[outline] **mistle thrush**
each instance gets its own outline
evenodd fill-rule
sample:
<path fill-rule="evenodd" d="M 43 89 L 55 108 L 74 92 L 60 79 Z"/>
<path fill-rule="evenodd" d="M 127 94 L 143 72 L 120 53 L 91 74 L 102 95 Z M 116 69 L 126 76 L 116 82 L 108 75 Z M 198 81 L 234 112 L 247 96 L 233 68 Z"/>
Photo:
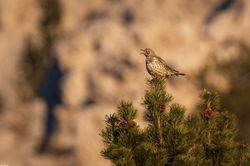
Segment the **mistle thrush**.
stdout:
<path fill-rule="evenodd" d="M 180 76 L 178 75 L 184 76 L 185 74 L 178 71 L 168 66 L 165 61 L 161 58 L 157 56 L 156 56 L 155 52 L 151 49 L 149 48 L 145 48 L 147 49 L 141 49 L 141 54 L 144 54 L 146 58 L 146 68 L 149 74 L 154 77 L 163 77 L 168 78 L 174 76 Z"/>

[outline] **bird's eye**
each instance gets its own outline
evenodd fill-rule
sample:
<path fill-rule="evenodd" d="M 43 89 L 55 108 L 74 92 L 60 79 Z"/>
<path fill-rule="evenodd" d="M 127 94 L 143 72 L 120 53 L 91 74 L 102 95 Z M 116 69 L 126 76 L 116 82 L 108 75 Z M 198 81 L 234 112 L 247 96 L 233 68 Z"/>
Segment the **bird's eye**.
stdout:
<path fill-rule="evenodd" d="M 150 50 L 147 49 L 146 52 L 148 54 L 150 54 Z"/>

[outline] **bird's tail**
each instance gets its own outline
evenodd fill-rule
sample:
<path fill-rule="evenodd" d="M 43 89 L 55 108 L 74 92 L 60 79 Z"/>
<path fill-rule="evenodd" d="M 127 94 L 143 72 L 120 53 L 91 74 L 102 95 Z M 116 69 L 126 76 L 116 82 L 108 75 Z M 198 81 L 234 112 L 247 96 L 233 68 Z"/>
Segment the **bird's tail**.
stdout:
<path fill-rule="evenodd" d="M 185 73 L 181 73 L 177 71 L 173 72 L 170 76 L 180 76 L 178 75 L 182 76 L 185 76 L 186 74 Z"/>
<path fill-rule="evenodd" d="M 182 75 L 180 76 L 185 76 L 187 74 L 183 73 L 177 72 L 179 73 L 174 74 L 177 76 Z"/>

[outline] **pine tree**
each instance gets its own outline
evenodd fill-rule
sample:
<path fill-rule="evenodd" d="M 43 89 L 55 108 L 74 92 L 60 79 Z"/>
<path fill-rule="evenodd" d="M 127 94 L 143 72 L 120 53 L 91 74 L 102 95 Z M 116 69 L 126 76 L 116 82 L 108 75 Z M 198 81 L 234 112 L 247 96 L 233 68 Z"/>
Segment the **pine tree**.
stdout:
<path fill-rule="evenodd" d="M 166 92 L 166 80 L 158 78 L 153 78 L 148 81 L 148 90 L 145 91 L 145 95 L 143 100 L 143 104 L 145 108 L 144 118 L 148 123 L 147 128 L 140 128 L 135 121 L 137 111 L 133 106 L 131 102 L 122 101 L 119 105 L 116 113 L 106 116 L 106 126 L 101 133 L 105 147 L 101 153 L 105 158 L 111 160 L 114 165 L 121 166 L 125 165 L 130 166 L 205 166 L 222 166 L 239 165 L 246 166 L 250 164 L 250 153 L 249 146 L 238 143 L 234 140 L 235 135 L 237 132 L 235 119 L 234 115 L 221 107 L 219 97 L 217 93 L 212 93 L 208 91 L 204 91 L 201 96 L 202 101 L 199 107 L 200 112 L 197 114 L 185 116 L 185 108 L 179 104 L 173 103 L 173 97 Z"/>
<path fill-rule="evenodd" d="M 236 153 L 237 145 L 234 139 L 236 132 L 236 124 L 234 115 L 221 107 L 220 100 L 218 93 L 212 93 L 206 90 L 202 93 L 201 97 L 203 100 L 200 105 L 201 115 L 199 120 L 201 121 L 200 125 L 201 127 L 199 143 L 201 144 L 204 151 L 203 157 L 204 159 L 203 163 L 207 165 L 216 166 L 226 165 L 227 166 L 232 165 L 236 165 Z"/>

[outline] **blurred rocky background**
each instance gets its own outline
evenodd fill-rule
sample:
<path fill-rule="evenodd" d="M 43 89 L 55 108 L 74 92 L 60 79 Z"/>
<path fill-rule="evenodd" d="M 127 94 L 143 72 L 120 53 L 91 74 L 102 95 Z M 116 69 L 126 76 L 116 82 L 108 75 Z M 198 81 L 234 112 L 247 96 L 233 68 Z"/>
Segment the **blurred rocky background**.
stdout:
<path fill-rule="evenodd" d="M 102 144 L 99 134 L 104 124 L 104 115 L 115 111 L 117 102 L 124 98 L 133 101 L 142 113 L 143 108 L 140 103 L 144 92 L 146 80 L 149 76 L 145 69 L 144 57 L 138 53 L 141 48 L 150 47 L 173 67 L 188 74 L 185 78 L 178 78 L 169 80 L 168 91 L 175 97 L 176 101 L 186 106 L 188 113 L 195 111 L 199 93 L 203 88 L 219 90 L 222 95 L 223 102 L 229 110 L 236 112 L 239 120 L 239 139 L 245 142 L 250 142 L 250 38 L 250 2 L 246 0 L 195 0 L 191 1 L 177 0 L 173 1 L 159 0 L 37 0 L 1 0 L 0 5 L 0 164 L 7 164 L 13 166 L 57 166 L 83 166 L 112 165 L 100 156 Z"/>

